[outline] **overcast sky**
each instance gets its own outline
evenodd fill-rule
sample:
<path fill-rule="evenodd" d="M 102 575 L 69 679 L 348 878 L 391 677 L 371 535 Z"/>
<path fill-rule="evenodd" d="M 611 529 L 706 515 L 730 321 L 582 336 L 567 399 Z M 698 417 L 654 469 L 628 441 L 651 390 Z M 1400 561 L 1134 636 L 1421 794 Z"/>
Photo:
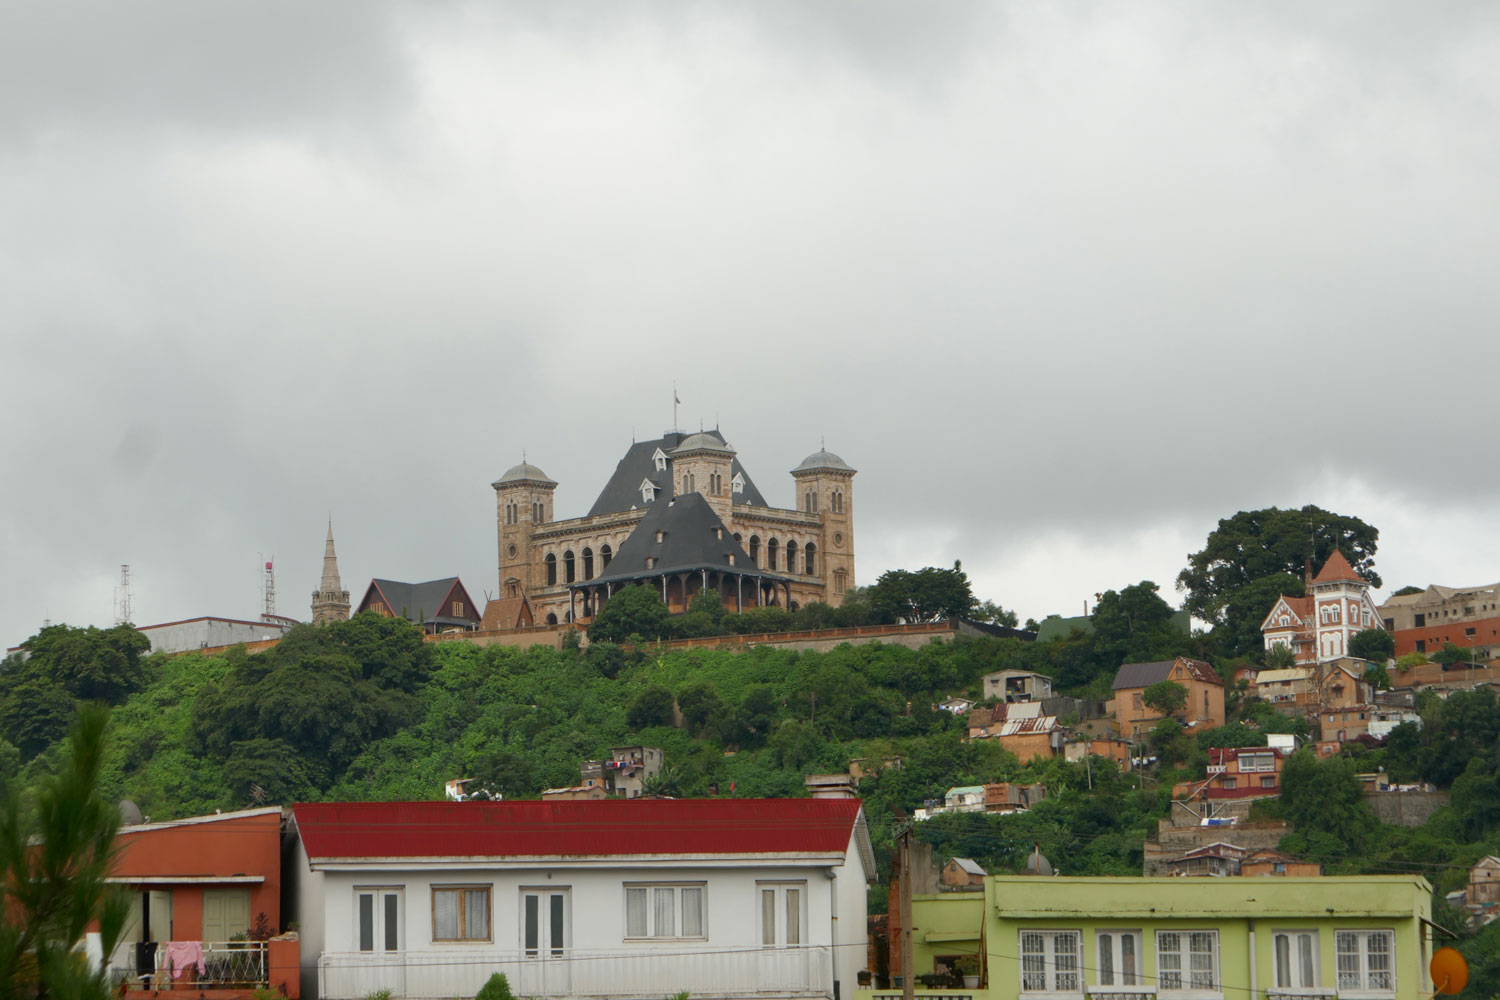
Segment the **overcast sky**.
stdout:
<path fill-rule="evenodd" d="M 459 574 L 476 598 L 497 588 L 493 480 L 525 454 L 558 481 L 557 516 L 584 514 L 629 443 L 669 428 L 675 380 L 685 429 L 718 424 L 772 504 L 792 505 L 791 468 L 823 440 L 857 469 L 857 577 L 962 559 L 980 595 L 1031 616 L 1079 613 L 1096 592 L 1152 578 L 1176 604 L 1172 580 L 1217 521 L 1242 509 L 1315 503 L 1376 524 L 1384 588 L 1500 579 L 1493 373 L 1500 360 L 1500 6 L 1491 3 L 1023 4 L 846 2 L 418 4 L 5 3 L 0 42 L 0 566 L 0 646 L 19 643 L 46 620 L 109 625 L 120 563 L 134 567 L 136 623 L 259 613 L 261 559 L 275 556 L 279 612 L 307 618 L 331 512 L 345 584 L 357 600 L 372 575 L 416 581 Z"/>

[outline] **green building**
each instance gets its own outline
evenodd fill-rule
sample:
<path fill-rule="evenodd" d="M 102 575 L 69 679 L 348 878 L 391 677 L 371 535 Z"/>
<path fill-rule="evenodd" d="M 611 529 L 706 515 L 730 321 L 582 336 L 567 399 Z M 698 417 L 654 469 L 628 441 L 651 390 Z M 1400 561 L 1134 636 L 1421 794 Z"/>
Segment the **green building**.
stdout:
<path fill-rule="evenodd" d="M 986 879 L 983 892 L 916 896 L 912 905 L 916 976 L 954 969 L 962 956 L 978 956 L 979 987 L 934 984 L 918 993 L 980 1000 L 1332 1000 L 1417 1000 L 1433 994 L 1428 968 L 1432 886 L 1423 878 L 1407 876 L 1172 878 L 997 876 Z M 901 996 L 898 988 L 859 993 L 860 1000 Z"/>

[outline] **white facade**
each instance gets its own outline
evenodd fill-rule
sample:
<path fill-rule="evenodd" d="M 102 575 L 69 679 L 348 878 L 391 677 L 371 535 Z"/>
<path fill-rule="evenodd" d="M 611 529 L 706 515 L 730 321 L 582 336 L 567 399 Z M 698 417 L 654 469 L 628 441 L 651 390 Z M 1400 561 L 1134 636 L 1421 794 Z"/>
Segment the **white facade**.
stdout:
<path fill-rule="evenodd" d="M 173 653 L 266 640 L 278 639 L 297 622 L 290 619 L 278 619 L 271 621 L 251 621 L 201 617 L 190 620 L 138 627 L 137 631 L 149 639 L 152 653 Z"/>
<path fill-rule="evenodd" d="M 448 998 L 474 995 L 493 972 L 504 972 L 517 996 L 656 998 L 684 991 L 718 997 L 829 997 L 851 995 L 866 958 L 866 886 L 875 876 L 862 819 L 842 857 L 739 857 L 731 859 L 578 858 L 497 862 L 437 858 L 310 862 L 299 840 L 297 868 L 305 997 L 359 998 L 387 988 L 395 998 Z"/>

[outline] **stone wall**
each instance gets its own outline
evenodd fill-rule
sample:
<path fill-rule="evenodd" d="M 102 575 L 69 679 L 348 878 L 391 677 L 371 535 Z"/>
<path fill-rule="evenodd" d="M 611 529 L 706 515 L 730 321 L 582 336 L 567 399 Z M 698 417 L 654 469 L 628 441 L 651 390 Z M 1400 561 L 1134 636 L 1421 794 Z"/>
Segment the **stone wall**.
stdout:
<path fill-rule="evenodd" d="M 1380 821 L 1387 824 L 1414 827 L 1421 826 L 1438 809 L 1449 805 L 1449 793 L 1442 791 L 1414 791 L 1404 792 L 1384 791 L 1369 791 L 1361 793 L 1363 801 L 1371 807 Z"/>

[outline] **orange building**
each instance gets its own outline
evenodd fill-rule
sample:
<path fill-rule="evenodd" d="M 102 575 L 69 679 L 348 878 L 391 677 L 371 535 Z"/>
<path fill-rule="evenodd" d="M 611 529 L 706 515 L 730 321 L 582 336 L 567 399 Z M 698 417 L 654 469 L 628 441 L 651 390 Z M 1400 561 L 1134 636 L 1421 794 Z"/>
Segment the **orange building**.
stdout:
<path fill-rule="evenodd" d="M 157 988 L 188 988 L 206 1000 L 241 1000 L 257 989 L 280 989 L 287 998 L 299 997 L 299 953 L 297 940 L 276 940 L 284 929 L 281 905 L 281 853 L 282 811 L 278 806 L 170 821 L 122 826 L 118 836 L 119 852 L 111 881 L 127 886 L 133 894 L 132 910 L 119 946 L 107 959 L 113 975 L 123 983 L 126 998 L 152 996 Z M 188 947 L 168 948 L 169 942 Z"/>
<path fill-rule="evenodd" d="M 1173 681 L 1188 690 L 1185 706 L 1174 716 L 1184 723 L 1214 727 L 1224 725 L 1225 717 L 1223 681 L 1208 662 L 1178 656 L 1175 660 L 1121 665 L 1112 687 L 1113 695 L 1107 709 L 1115 718 L 1121 732 L 1133 740 L 1140 740 L 1164 715 L 1144 702 L 1146 688 L 1163 681 Z"/>
<path fill-rule="evenodd" d="M 1173 799 L 1235 799 L 1273 797 L 1279 794 L 1279 778 L 1285 759 L 1280 751 L 1267 747 L 1247 747 L 1243 748 L 1213 748 L 1208 751 L 1207 777 L 1203 781 L 1177 783 L 1174 787 Z"/>

